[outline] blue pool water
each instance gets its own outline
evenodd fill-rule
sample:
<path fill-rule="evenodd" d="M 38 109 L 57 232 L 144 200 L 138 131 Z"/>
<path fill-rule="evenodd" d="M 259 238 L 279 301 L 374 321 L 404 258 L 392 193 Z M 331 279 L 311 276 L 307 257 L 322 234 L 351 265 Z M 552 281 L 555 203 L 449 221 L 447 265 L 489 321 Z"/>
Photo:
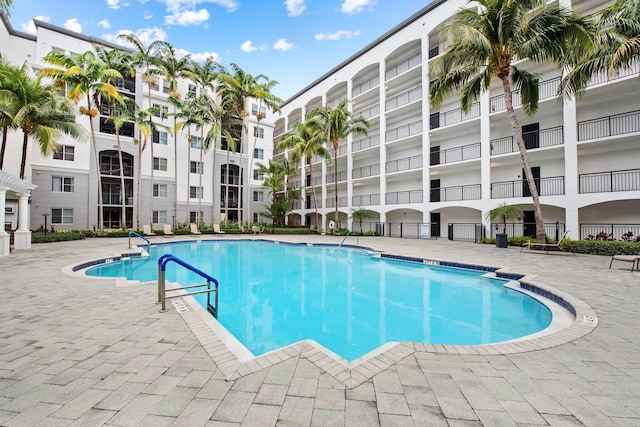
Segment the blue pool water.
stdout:
<path fill-rule="evenodd" d="M 535 333 L 547 327 L 551 321 L 551 312 L 545 305 L 522 293 L 504 287 L 505 280 L 481 277 L 485 272 L 426 265 L 407 261 L 382 259 L 362 250 L 329 246 L 292 245 L 238 240 L 190 242 L 150 247 L 150 258 L 134 259 L 100 265 L 88 270 L 85 274 L 94 276 L 125 277 L 131 280 L 150 281 L 157 279 L 157 258 L 168 252 L 219 280 L 219 322 L 256 356 L 307 338 L 314 340 L 347 360 L 353 360 L 388 342 L 410 341 L 437 344 L 483 344 L 504 341 Z M 202 283 L 202 278 L 169 262 L 166 272 L 167 280 L 185 285 Z M 198 295 L 201 305 L 206 297 Z"/>

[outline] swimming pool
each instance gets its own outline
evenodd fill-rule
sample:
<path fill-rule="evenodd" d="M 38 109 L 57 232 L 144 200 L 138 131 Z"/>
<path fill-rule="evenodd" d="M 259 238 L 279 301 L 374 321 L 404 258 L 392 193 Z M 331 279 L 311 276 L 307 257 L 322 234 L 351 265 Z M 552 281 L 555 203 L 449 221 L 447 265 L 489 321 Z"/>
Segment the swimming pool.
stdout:
<path fill-rule="evenodd" d="M 384 259 L 359 249 L 283 244 L 269 242 L 239 241 L 189 242 L 152 246 L 149 258 L 133 259 L 101 265 L 87 270 L 86 274 L 94 276 L 125 277 L 131 280 L 150 281 L 157 279 L 157 258 L 168 252 L 217 278 L 220 284 L 218 321 L 252 353 L 257 356 L 307 338 L 312 339 L 347 360 L 353 360 L 386 343 L 407 341 L 437 344 L 485 344 L 505 341 L 535 333 L 547 327 L 551 321 L 551 312 L 544 304 L 523 293 L 504 287 L 506 281 L 484 276 L 486 272 L 427 265 L 421 263 Z M 167 268 L 167 279 L 184 285 L 202 282 L 194 274 L 170 264 Z"/>

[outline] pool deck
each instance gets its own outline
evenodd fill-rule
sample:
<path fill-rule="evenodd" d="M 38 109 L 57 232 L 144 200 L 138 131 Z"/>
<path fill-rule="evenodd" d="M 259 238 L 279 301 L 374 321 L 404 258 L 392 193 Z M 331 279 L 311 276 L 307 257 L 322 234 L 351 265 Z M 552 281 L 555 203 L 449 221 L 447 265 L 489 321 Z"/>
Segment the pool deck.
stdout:
<path fill-rule="evenodd" d="M 570 294 L 593 308 L 600 322 L 593 331 L 573 341 L 542 350 L 505 354 L 450 354 L 417 347 L 352 389 L 319 367 L 305 350 L 296 352 L 286 359 L 252 368 L 251 373 L 229 381 L 223 368 L 228 361 L 225 354 L 211 356 L 200 330 L 172 305 L 168 313 L 159 313 L 154 285 L 117 285 L 115 280 L 70 276 L 62 272 L 63 267 L 93 259 L 110 257 L 127 249 L 127 239 L 98 239 L 37 245 L 0 259 L 0 426 L 134 426 L 138 425 L 241 426 L 481 426 L 585 426 L 640 425 L 640 272 L 631 272 L 628 263 L 616 263 L 609 269 L 609 257 L 521 251 L 517 248 L 499 249 L 493 246 L 461 242 L 368 237 L 359 239 L 360 245 L 397 255 L 500 267 L 516 273 L 538 276 L 533 280 Z M 343 238 L 326 236 L 276 236 L 276 240 L 295 242 L 339 243 Z M 156 242 L 179 241 L 182 237 L 157 237 Z M 210 238 L 232 239 L 240 236 L 224 235 Z M 357 239 L 349 236 L 348 244 L 356 244 Z"/>

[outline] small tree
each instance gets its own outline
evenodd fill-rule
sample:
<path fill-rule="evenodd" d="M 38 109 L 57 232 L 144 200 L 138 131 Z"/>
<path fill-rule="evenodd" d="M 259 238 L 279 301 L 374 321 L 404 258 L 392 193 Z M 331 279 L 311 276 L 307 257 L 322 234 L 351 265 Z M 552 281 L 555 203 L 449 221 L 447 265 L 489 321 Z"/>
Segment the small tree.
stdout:
<path fill-rule="evenodd" d="M 353 220 L 358 222 L 360 227 L 360 231 L 362 234 L 362 224 L 363 220 L 368 219 L 372 219 L 373 217 L 373 213 L 361 207 L 356 208 L 358 209 L 352 209 L 352 214 Z"/>
<path fill-rule="evenodd" d="M 503 233 L 507 234 L 506 233 L 506 225 L 507 221 L 510 221 L 522 219 L 523 213 L 520 207 L 516 205 L 508 205 L 505 201 L 503 204 L 489 211 L 487 215 L 487 219 L 491 221 L 498 220 L 503 223 Z"/>

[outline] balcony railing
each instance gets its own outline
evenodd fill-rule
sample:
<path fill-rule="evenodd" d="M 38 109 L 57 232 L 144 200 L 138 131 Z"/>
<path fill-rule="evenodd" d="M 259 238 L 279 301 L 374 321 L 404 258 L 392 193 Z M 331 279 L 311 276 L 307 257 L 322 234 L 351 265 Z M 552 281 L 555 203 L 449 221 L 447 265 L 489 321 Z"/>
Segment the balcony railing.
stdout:
<path fill-rule="evenodd" d="M 352 171 L 352 178 L 355 179 L 368 177 L 375 176 L 380 176 L 380 164 L 374 164 L 372 165 L 365 166 L 358 168 L 354 168 Z"/>
<path fill-rule="evenodd" d="M 121 193 L 112 193 L 102 192 L 102 201 L 104 205 L 121 205 Z M 133 198 L 131 194 L 126 194 L 125 201 L 125 205 L 129 206 L 133 206 Z"/>
<path fill-rule="evenodd" d="M 365 119 L 369 119 L 373 117 L 376 117 L 380 115 L 380 107 L 378 104 L 374 105 L 369 108 L 354 113 L 354 117 L 361 117 Z"/>
<path fill-rule="evenodd" d="M 421 63 L 421 55 L 422 54 L 418 53 L 400 62 L 394 66 L 388 69 L 385 73 L 385 80 L 389 80 L 403 73 L 420 65 Z"/>
<path fill-rule="evenodd" d="M 335 208 L 335 197 L 329 197 L 325 200 L 326 204 L 326 208 Z M 346 207 L 347 205 L 348 198 L 346 197 L 339 197 L 338 200 L 338 207 Z"/>
<path fill-rule="evenodd" d="M 526 149 L 533 149 L 561 145 L 564 143 L 563 134 L 563 126 L 523 133 Z M 509 136 L 492 140 L 491 141 L 491 155 L 498 155 L 508 153 L 518 152 L 519 151 L 515 136 Z"/>
<path fill-rule="evenodd" d="M 386 193 L 385 198 L 387 205 L 400 204 L 423 203 L 423 190 L 412 190 L 410 191 L 390 192 Z"/>
<path fill-rule="evenodd" d="M 628 236 L 626 238 L 634 241 L 640 234 L 640 224 L 596 224 L 586 223 L 584 224 L 580 224 L 580 239 L 593 239 L 599 235 L 607 235 L 607 239 L 612 240 L 625 240 L 624 234 Z M 629 236 L 629 232 L 632 234 Z"/>
<path fill-rule="evenodd" d="M 116 79 L 114 83 L 114 86 L 119 90 L 126 90 L 126 91 L 131 93 L 135 93 L 135 82 L 133 81 L 126 80 L 120 79 Z"/>
<path fill-rule="evenodd" d="M 535 237 L 535 232 L 536 226 L 535 222 L 531 223 L 523 222 L 521 223 L 492 223 L 489 228 L 489 237 L 495 238 L 496 233 L 505 233 L 510 237 L 517 237 L 528 236 Z M 546 236 L 557 240 L 565 233 L 565 223 L 554 222 L 556 223 L 544 223 L 544 228 Z"/>
<path fill-rule="evenodd" d="M 388 111 L 398 108 L 421 99 L 422 95 L 422 86 L 413 89 L 390 98 L 385 102 L 385 110 Z"/>
<path fill-rule="evenodd" d="M 341 182 L 347 180 L 347 172 L 346 170 L 344 171 L 338 171 L 338 182 Z M 327 184 L 336 182 L 335 181 L 334 174 L 333 172 L 329 172 L 326 176 L 326 182 Z"/>
<path fill-rule="evenodd" d="M 347 154 L 347 145 L 344 143 L 338 146 L 338 156 L 341 156 Z M 333 147 L 329 147 L 328 151 L 332 159 L 334 156 L 334 151 Z"/>
<path fill-rule="evenodd" d="M 446 126 L 480 117 L 480 107 L 479 103 L 473 103 L 469 112 L 465 112 L 460 108 L 459 108 L 442 113 L 435 113 L 430 116 L 430 129 L 435 129 Z"/>
<path fill-rule="evenodd" d="M 273 133 L 273 137 L 275 138 L 281 135 L 286 131 L 284 127 L 278 127 L 280 128 L 276 128 Z"/>
<path fill-rule="evenodd" d="M 358 85 L 353 87 L 352 92 L 352 97 L 355 97 L 376 87 L 379 86 L 380 82 L 379 76 L 376 76 Z"/>
<path fill-rule="evenodd" d="M 101 116 L 106 116 L 110 117 L 121 116 L 127 114 L 132 114 L 133 110 L 132 109 L 124 110 L 120 107 L 118 107 L 103 103 L 97 105 Z"/>
<path fill-rule="evenodd" d="M 460 201 L 473 200 L 481 200 L 481 184 L 473 184 L 471 185 L 453 186 L 449 187 L 433 188 L 430 191 L 430 202 L 436 202 Z"/>
<path fill-rule="evenodd" d="M 481 144 L 478 143 L 471 144 L 453 148 L 432 152 L 430 154 L 430 165 L 435 165 L 451 163 L 480 158 L 481 156 Z"/>
<path fill-rule="evenodd" d="M 352 197 L 352 206 L 375 206 L 380 205 L 380 196 L 379 192 L 374 194 L 360 195 Z"/>
<path fill-rule="evenodd" d="M 589 87 L 615 80 L 636 74 L 640 74 L 640 61 L 632 61 L 630 68 L 623 70 L 619 70 L 614 73 L 609 77 L 608 72 L 603 72 L 593 75 L 589 81 L 587 85 Z"/>
<path fill-rule="evenodd" d="M 556 96 L 561 78 L 558 77 L 539 82 L 538 92 L 539 90 L 538 100 L 542 100 L 551 98 Z M 490 98 L 490 112 L 496 112 L 501 111 L 506 109 L 505 99 L 505 95 L 501 94 Z M 512 103 L 514 108 L 519 106 L 522 104 L 522 100 L 520 91 L 512 91 Z"/>
<path fill-rule="evenodd" d="M 380 134 L 376 134 L 370 136 L 366 138 L 359 139 L 355 141 L 353 141 L 352 146 L 352 152 L 356 152 L 372 147 L 380 145 Z"/>
<path fill-rule="evenodd" d="M 408 170 L 419 169 L 423 167 L 423 155 L 418 155 L 416 156 L 408 157 L 396 160 L 387 161 L 385 165 L 385 169 L 386 173 L 392 173 L 404 171 Z"/>
<path fill-rule="evenodd" d="M 440 53 L 440 46 L 438 45 L 435 46 L 430 48 L 428 52 L 428 58 L 431 59 L 439 55 Z"/>
<path fill-rule="evenodd" d="M 526 180 L 516 180 L 514 181 L 496 182 L 491 184 L 491 198 L 494 199 L 506 198 L 525 197 L 530 197 L 530 193 L 528 184 Z M 544 196 L 561 195 L 565 194 L 564 176 L 556 176 L 558 177 L 536 178 L 535 180 L 539 195 Z"/>
<path fill-rule="evenodd" d="M 229 184 L 232 185 L 239 185 L 240 183 L 240 176 L 236 175 L 229 174 L 228 178 L 229 180 Z M 221 184 L 226 184 L 227 182 L 227 178 L 226 173 L 223 172 L 221 178 Z"/>
<path fill-rule="evenodd" d="M 346 99 L 347 99 L 347 94 L 342 94 L 338 96 L 327 101 L 326 105 L 330 107 L 334 107 L 336 106 L 342 101 Z"/>
<path fill-rule="evenodd" d="M 578 123 L 578 141 L 582 141 L 632 133 L 636 132 L 640 132 L 640 110 L 584 121 Z"/>
<path fill-rule="evenodd" d="M 420 120 L 412 123 L 388 130 L 386 131 L 385 136 L 385 141 L 390 142 L 409 137 L 414 135 L 421 134 L 423 130 L 422 127 L 422 121 Z"/>
<path fill-rule="evenodd" d="M 293 202 L 293 209 L 302 209 L 302 202 L 299 200 Z"/>
<path fill-rule="evenodd" d="M 322 177 L 320 176 L 315 176 L 311 179 L 307 179 L 306 182 L 306 186 L 308 187 L 313 186 L 317 186 L 322 185 Z"/>
<path fill-rule="evenodd" d="M 579 193 L 583 194 L 590 193 L 618 192 L 621 191 L 636 191 L 640 190 L 640 169 L 634 169 L 630 170 L 624 170 L 595 173 L 579 174 Z"/>

